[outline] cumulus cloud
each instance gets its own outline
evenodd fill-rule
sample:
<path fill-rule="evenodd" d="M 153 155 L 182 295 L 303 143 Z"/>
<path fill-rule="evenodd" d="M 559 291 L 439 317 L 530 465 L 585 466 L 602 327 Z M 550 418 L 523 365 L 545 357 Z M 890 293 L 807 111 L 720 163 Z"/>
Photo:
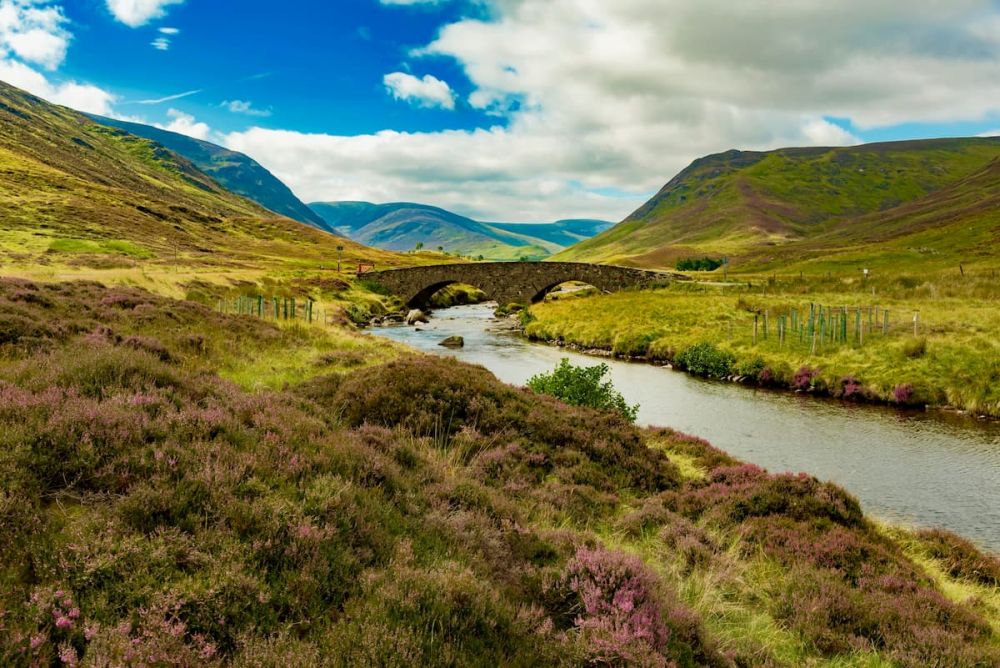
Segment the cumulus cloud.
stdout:
<path fill-rule="evenodd" d="M 776 0 L 766 3 L 734 3 L 730 0 L 493 0 L 489 19 L 462 18 L 444 27 L 434 41 L 415 50 L 410 57 L 448 58 L 460 65 L 474 88 L 469 105 L 504 116 L 504 123 L 492 130 L 408 134 L 387 132 L 358 137 L 314 136 L 254 129 L 228 137 L 230 145 L 253 155 L 309 199 L 420 199 L 486 218 L 541 220 L 573 215 L 622 217 L 695 157 L 732 148 L 765 149 L 789 145 L 854 144 L 859 139 L 826 118 L 843 118 L 860 131 L 910 122 L 975 121 L 1000 114 L 1000 10 L 992 0 L 903 1 L 840 0 Z M 403 94 L 425 81 L 404 73 L 395 73 L 397 84 L 389 90 L 400 99 L 417 100 L 416 94 Z M 451 87 L 439 89 L 437 101 L 454 100 Z"/>
<path fill-rule="evenodd" d="M 417 106 L 427 108 L 440 108 L 451 110 L 455 109 L 455 95 L 448 83 L 428 74 L 421 78 L 402 72 L 394 72 L 384 76 L 383 82 L 387 90 L 395 99 L 409 102 Z"/>
<path fill-rule="evenodd" d="M 20 62 L 0 59 L 0 79 L 10 84 L 51 102 L 89 113 L 108 115 L 112 113 L 115 97 L 110 93 L 95 86 L 73 82 L 54 83 L 49 81 L 45 75 Z"/>
<path fill-rule="evenodd" d="M 233 113 L 256 117 L 270 117 L 273 113 L 271 109 L 263 109 L 255 108 L 251 101 L 237 100 L 228 100 L 221 103 L 222 107 Z"/>
<path fill-rule="evenodd" d="M 167 116 L 172 120 L 167 124 L 156 124 L 156 127 L 181 134 L 183 134 L 199 140 L 207 140 L 211 133 L 211 129 L 206 123 L 197 121 L 193 115 L 172 108 L 167 111 Z"/>
<path fill-rule="evenodd" d="M 42 0 L 0 0 L 0 57 L 12 54 L 23 61 L 51 70 L 57 68 L 65 58 L 71 34 L 64 27 L 67 21 L 60 6 L 52 6 Z"/>
<path fill-rule="evenodd" d="M 118 21 L 130 27 L 135 28 L 144 25 L 154 19 L 161 18 L 166 15 L 168 5 L 182 4 L 185 0 L 106 0 L 107 8 Z"/>
<path fill-rule="evenodd" d="M 72 36 L 66 29 L 67 20 L 60 6 L 53 5 L 45 0 L 0 0 L 0 79 L 49 101 L 83 111 L 100 114 L 110 114 L 115 99 L 112 94 L 97 87 L 72 81 L 54 82 L 36 66 L 49 71 L 57 69 L 63 62 Z"/>

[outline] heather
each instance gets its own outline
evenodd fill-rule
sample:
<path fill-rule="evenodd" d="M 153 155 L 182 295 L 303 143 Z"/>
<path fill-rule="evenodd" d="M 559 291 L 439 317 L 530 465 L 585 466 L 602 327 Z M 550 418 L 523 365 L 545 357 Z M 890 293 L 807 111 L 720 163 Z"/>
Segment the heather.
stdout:
<path fill-rule="evenodd" d="M 703 666 L 848 665 L 995 666 L 1000 645 L 987 598 L 954 598 L 951 587 L 985 593 L 982 563 L 994 563 L 970 545 L 954 550 L 926 540 L 925 563 L 866 519 L 852 496 L 808 476 L 774 475 L 736 461 L 698 439 L 670 431 L 639 431 L 619 413 L 565 405 L 556 399 L 501 384 L 486 371 L 451 360 L 411 356 L 360 337 L 216 314 L 201 306 L 93 284 L 47 285 L 1 281 L 0 312 L 21 322 L 0 346 L 0 652 L 2 665 L 38 665 Z"/>

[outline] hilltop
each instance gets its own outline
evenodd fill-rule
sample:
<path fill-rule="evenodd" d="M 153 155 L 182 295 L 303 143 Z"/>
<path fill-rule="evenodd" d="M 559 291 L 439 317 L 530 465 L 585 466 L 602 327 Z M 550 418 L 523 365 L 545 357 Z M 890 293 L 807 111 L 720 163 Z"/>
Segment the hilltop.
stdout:
<path fill-rule="evenodd" d="M 728 255 L 756 267 L 770 267 L 774 261 L 788 263 L 809 255 L 842 251 L 841 245 L 868 235 L 867 245 L 893 239 L 898 243 L 914 229 L 901 220 L 919 218 L 923 209 L 948 205 L 933 196 L 950 189 L 952 199 L 964 197 L 958 190 L 969 188 L 970 197 L 983 185 L 969 181 L 1000 157 L 1000 138 L 971 138 L 893 142 L 841 148 L 795 148 L 764 152 L 731 151 L 699 159 L 671 180 L 658 194 L 616 227 L 559 255 L 557 259 L 617 262 L 640 266 L 671 266 L 678 258 L 695 255 Z M 956 246 L 953 242 L 937 254 L 960 254 L 976 247 L 972 244 Z M 922 263 L 921 253 L 911 253 L 912 258 Z M 979 215 L 968 208 L 963 215 Z"/>
<path fill-rule="evenodd" d="M 542 259 L 610 227 L 611 223 L 592 220 L 569 220 L 546 224 L 485 223 L 436 207 L 418 203 L 318 202 L 309 205 L 335 231 L 361 243 L 383 249 L 401 251 L 411 250 L 418 245 L 430 249 L 442 248 L 448 253 L 494 260 Z"/>

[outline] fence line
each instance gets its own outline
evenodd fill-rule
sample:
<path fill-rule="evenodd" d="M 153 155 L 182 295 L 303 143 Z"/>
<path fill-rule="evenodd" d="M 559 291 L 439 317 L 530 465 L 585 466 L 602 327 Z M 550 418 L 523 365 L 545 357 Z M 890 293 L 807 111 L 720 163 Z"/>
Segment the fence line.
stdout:
<path fill-rule="evenodd" d="M 293 298 L 270 297 L 259 296 L 241 296 L 231 299 L 218 299 L 217 304 L 217 311 L 222 314 L 247 316 L 278 321 L 303 321 L 309 324 L 318 323 L 328 324 L 328 315 L 325 309 L 319 309 L 315 308 L 316 301 L 308 299 L 300 301 Z"/>
<path fill-rule="evenodd" d="M 810 302 L 809 308 L 774 308 L 753 312 L 752 341 L 755 346 L 763 342 L 776 341 L 779 348 L 790 346 L 805 346 L 814 354 L 821 348 L 832 346 L 855 346 L 862 347 L 876 337 L 889 337 L 891 333 L 910 330 L 903 322 L 895 324 L 891 310 L 877 305 L 859 306 L 827 306 Z M 918 316 L 914 315 L 913 336 L 919 335 Z"/>

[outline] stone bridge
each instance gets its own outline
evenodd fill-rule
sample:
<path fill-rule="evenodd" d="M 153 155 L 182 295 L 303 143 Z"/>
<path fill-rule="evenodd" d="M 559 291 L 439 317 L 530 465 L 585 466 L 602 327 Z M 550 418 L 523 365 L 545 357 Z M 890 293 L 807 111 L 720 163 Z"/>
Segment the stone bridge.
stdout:
<path fill-rule="evenodd" d="M 577 281 L 591 285 L 605 292 L 613 292 L 628 288 L 662 285 L 672 280 L 689 280 L 681 275 L 607 265 L 560 262 L 493 262 L 424 266 L 365 273 L 364 279 L 380 286 L 401 298 L 410 306 L 417 307 L 425 306 L 432 295 L 448 285 L 458 283 L 470 285 L 484 291 L 489 297 L 502 305 L 535 303 L 560 284 L 570 281 Z"/>

